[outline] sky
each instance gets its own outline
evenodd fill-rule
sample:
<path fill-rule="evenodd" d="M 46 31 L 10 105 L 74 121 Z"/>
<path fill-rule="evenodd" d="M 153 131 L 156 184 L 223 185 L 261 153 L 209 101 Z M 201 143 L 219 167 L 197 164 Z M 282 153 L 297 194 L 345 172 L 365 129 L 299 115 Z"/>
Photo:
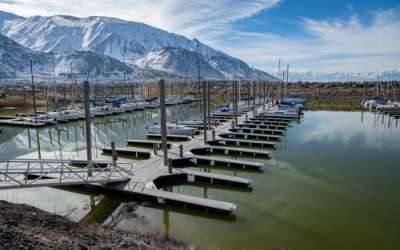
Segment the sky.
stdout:
<path fill-rule="evenodd" d="M 197 39 L 215 48 L 242 59 L 256 68 L 272 72 L 276 71 L 279 59 L 285 64 L 290 64 L 291 69 L 298 71 L 327 72 L 367 72 L 400 69 L 400 0 L 278 0 L 132 0 L 0 0 L 0 10 L 12 12 L 21 16 L 65 14 L 83 17 L 96 15 L 117 17 L 122 19 L 143 22 L 162 29 Z"/>

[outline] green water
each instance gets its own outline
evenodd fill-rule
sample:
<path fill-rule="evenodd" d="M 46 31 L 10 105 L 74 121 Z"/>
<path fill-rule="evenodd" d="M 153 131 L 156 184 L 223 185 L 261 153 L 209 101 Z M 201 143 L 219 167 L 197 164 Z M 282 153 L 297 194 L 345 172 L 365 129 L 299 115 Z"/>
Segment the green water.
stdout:
<path fill-rule="evenodd" d="M 301 250 L 326 249 L 338 250 L 355 249 L 400 249 L 400 181 L 400 125 L 371 113 L 314 111 L 305 113 L 304 121 L 300 124 L 293 124 L 278 149 L 273 151 L 272 159 L 263 161 L 266 165 L 262 172 L 224 170 L 213 168 L 208 171 L 241 176 L 253 180 L 252 191 L 236 189 L 230 190 L 209 186 L 197 186 L 181 185 L 172 187 L 172 191 L 237 203 L 238 207 L 233 216 L 226 218 L 153 207 L 143 204 L 135 208 L 134 213 L 124 213 L 124 204 L 118 199 L 92 193 L 77 193 L 72 190 L 42 188 L 23 190 L 1 191 L 0 198 L 15 202 L 27 203 L 49 211 L 65 215 L 74 220 L 98 221 L 125 230 L 160 231 L 177 238 L 211 249 L 274 249 L 278 247 Z M 0 158 L 11 158 L 28 154 L 33 157 L 60 158 L 60 147 L 64 158 L 83 158 L 85 148 L 82 121 L 57 127 L 37 130 L 8 128 L 0 138 Z M 95 119 L 93 143 L 98 149 L 114 140 L 121 146 L 127 138 L 144 138 L 145 126 L 158 119 L 158 112 L 145 111 L 104 119 Z M 182 106 L 177 109 L 171 108 L 169 117 L 188 118 L 198 111 L 195 107 Z M 40 142 L 40 155 L 37 149 L 37 134 Z M 96 149 L 95 156 L 103 158 L 100 151 Z"/>

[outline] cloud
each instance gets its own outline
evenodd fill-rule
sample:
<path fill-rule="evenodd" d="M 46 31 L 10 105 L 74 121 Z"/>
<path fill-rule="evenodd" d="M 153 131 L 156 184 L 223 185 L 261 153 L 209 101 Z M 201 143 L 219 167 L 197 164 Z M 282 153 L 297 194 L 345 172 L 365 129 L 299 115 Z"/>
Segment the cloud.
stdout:
<path fill-rule="evenodd" d="M 58 1 L 52 0 L 0 0 L 0 9 L 18 14 L 23 16 L 65 14 L 84 17 L 93 15 L 110 16 L 130 20 L 138 21 L 173 32 L 185 35 L 191 38 L 195 37 L 208 44 L 227 53 L 244 60 L 260 69 L 271 71 L 275 69 L 279 58 L 292 65 L 291 68 L 323 72 L 339 71 L 364 71 L 387 70 L 399 67 L 400 63 L 400 14 L 398 9 L 381 10 L 371 13 L 370 21 L 366 24 L 361 21 L 353 6 L 346 6 L 348 17 L 344 19 L 314 20 L 306 17 L 300 20 L 298 29 L 302 30 L 308 35 L 286 36 L 263 32 L 245 32 L 236 28 L 232 24 L 238 21 L 251 21 L 254 15 L 279 5 L 282 0 L 201 0 L 197 1 L 193 0 L 90 0 L 83 1 L 79 0 Z M 270 25 L 274 21 L 269 19 L 267 24 L 254 24 L 257 25 Z"/>
<path fill-rule="evenodd" d="M 275 70 L 279 57 L 291 64 L 297 69 L 324 72 L 361 72 L 399 68 L 400 62 L 400 15 L 398 9 L 393 9 L 373 12 L 370 24 L 363 24 L 357 15 L 353 15 L 345 19 L 324 20 L 302 19 L 302 27 L 308 36 L 294 37 L 286 37 L 270 33 L 259 33 L 243 32 L 231 29 L 210 42 L 216 47 L 222 48 L 228 53 L 238 57 L 245 58 L 253 64 L 261 68 L 271 70 Z M 241 47 L 245 44 L 246 48 Z"/>
<path fill-rule="evenodd" d="M 49 0 L 0 0 L 0 9 L 13 12 L 23 16 L 42 15 L 67 14 L 77 16 L 91 16 L 95 15 L 104 16 L 110 16 L 129 20 L 140 21 L 169 31 L 176 32 L 192 37 L 198 33 L 210 28 L 222 27 L 234 21 L 251 16 L 262 10 L 273 6 L 281 0 L 216 0 L 212 1 L 204 0 L 195 1 L 191 0 L 98 0 L 88 0 L 84 1 L 78 0 L 59 1 Z"/>

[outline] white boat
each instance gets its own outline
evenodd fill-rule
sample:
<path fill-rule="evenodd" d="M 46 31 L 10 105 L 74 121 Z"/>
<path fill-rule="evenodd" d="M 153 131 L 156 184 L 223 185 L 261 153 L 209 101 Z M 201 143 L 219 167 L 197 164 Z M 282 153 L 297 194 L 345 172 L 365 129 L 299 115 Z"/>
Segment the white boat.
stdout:
<path fill-rule="evenodd" d="M 56 119 L 54 118 L 52 118 L 47 115 L 38 115 L 36 120 L 34 116 L 32 117 L 20 117 L 14 120 L 21 121 L 29 122 L 34 123 L 36 122 L 37 119 L 38 124 L 39 123 L 41 123 L 49 125 L 56 125 L 58 123 Z"/>
<path fill-rule="evenodd" d="M 120 106 L 122 107 L 111 107 L 112 113 L 113 114 L 120 114 L 125 112 L 125 111 L 124 107 Z"/>
<path fill-rule="evenodd" d="M 84 119 L 86 118 L 85 111 L 86 110 L 80 109 L 78 111 L 77 109 L 78 116 L 79 114 L 80 119 Z M 95 116 L 95 112 L 93 108 L 90 108 L 90 118 L 94 118 Z"/>
<path fill-rule="evenodd" d="M 140 102 L 136 102 L 135 104 L 136 106 L 136 110 L 144 110 L 145 108 L 145 102 L 141 101 Z"/>
<path fill-rule="evenodd" d="M 182 98 L 182 102 L 185 103 L 190 103 L 200 101 L 201 99 L 192 95 L 188 95 L 190 96 L 185 96 Z"/>
<path fill-rule="evenodd" d="M 386 101 L 381 98 L 377 96 L 373 98 L 368 100 L 363 100 L 361 103 L 362 106 L 366 109 L 375 109 L 375 108 L 383 106 L 388 104 L 388 101 Z"/>
<path fill-rule="evenodd" d="M 158 100 L 148 100 L 150 101 L 145 101 L 144 106 L 147 109 L 159 108 L 160 106 L 160 104 Z"/>
<path fill-rule="evenodd" d="M 125 110 L 127 112 L 131 112 L 136 110 L 136 104 L 134 103 L 126 103 L 121 105 Z"/>
<path fill-rule="evenodd" d="M 65 110 L 61 111 L 62 116 L 66 118 L 64 119 L 71 120 L 79 120 L 80 118 L 79 112 L 76 110 Z"/>
<path fill-rule="evenodd" d="M 180 135 L 191 136 L 197 133 L 197 129 L 184 126 L 185 125 L 180 125 L 169 123 L 167 123 L 167 134 L 170 135 Z M 149 134 L 161 134 L 161 129 L 160 125 L 156 124 L 154 125 L 146 127 L 148 135 Z"/>
<path fill-rule="evenodd" d="M 176 96 L 168 96 L 165 100 L 165 105 L 169 106 L 176 105 L 180 104 L 180 100 L 181 102 L 180 98 L 179 98 Z"/>
<path fill-rule="evenodd" d="M 100 107 L 95 107 L 91 108 L 91 113 L 94 113 L 95 116 L 106 116 L 111 115 L 113 114 L 112 109 L 111 107 L 107 106 L 98 106 Z"/>
<path fill-rule="evenodd" d="M 56 111 L 47 113 L 47 115 L 50 119 L 54 119 L 58 122 L 63 122 L 73 120 L 79 120 L 80 118 L 80 116 L 78 112 L 74 110 L 65 110 L 61 111 Z"/>

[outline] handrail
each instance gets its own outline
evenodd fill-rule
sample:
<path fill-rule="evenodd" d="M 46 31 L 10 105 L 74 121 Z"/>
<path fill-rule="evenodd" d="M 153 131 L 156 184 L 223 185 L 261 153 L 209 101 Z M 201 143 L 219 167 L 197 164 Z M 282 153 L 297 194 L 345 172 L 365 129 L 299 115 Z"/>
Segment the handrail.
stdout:
<path fill-rule="evenodd" d="M 72 180 L 72 179 L 81 181 L 82 184 L 89 183 L 94 180 L 106 183 L 116 179 L 116 178 L 127 179 L 134 175 L 132 163 L 126 162 L 117 163 L 110 161 L 82 161 L 85 165 L 80 168 L 72 166 L 72 163 L 76 163 L 76 160 L 39 159 L 20 159 L 6 160 L 0 159 L 0 177 L 4 176 L 4 178 L 0 178 L 0 183 L 6 184 L 0 187 L 1 188 L 7 188 L 7 184 L 10 184 L 9 186 L 15 186 L 28 187 L 45 178 L 55 179 L 55 181 L 61 184 L 64 181 Z M 27 178 L 33 176 L 33 178 Z"/>

